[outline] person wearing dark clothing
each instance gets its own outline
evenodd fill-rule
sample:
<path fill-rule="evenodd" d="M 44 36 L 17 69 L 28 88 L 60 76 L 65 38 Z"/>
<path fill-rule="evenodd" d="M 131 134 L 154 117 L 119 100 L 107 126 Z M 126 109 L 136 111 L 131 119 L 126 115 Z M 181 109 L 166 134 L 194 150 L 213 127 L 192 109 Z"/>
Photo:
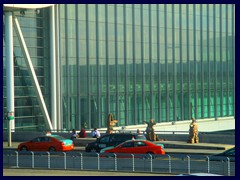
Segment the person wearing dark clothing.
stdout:
<path fill-rule="evenodd" d="M 74 129 L 72 129 L 71 137 L 71 141 L 72 140 L 76 139 L 77 135 L 76 130 Z"/>
<path fill-rule="evenodd" d="M 81 138 L 85 138 L 86 136 L 86 130 L 83 128 L 81 128 L 81 130 L 79 134 L 80 139 Z"/>

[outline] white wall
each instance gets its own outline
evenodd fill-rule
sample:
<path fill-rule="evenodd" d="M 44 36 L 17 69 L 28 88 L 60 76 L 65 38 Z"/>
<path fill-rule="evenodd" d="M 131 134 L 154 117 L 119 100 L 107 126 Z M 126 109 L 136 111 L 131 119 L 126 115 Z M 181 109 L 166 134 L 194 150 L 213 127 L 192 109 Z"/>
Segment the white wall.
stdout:
<path fill-rule="evenodd" d="M 226 118 L 219 118 L 218 120 L 212 119 L 197 120 L 198 128 L 199 132 L 211 132 L 216 131 L 231 130 L 235 129 L 235 118 L 233 117 L 228 117 Z M 170 122 L 164 123 L 157 123 L 154 127 L 155 131 L 188 131 L 189 129 L 189 125 L 191 122 L 191 120 L 186 120 L 188 121 L 179 121 L 174 123 Z M 124 128 L 126 130 L 132 130 L 132 132 L 136 131 L 138 129 L 142 130 L 140 131 L 145 131 L 147 124 L 143 124 L 145 125 L 126 126 Z M 122 128 L 123 127 L 114 127 L 114 130 L 121 130 Z"/>

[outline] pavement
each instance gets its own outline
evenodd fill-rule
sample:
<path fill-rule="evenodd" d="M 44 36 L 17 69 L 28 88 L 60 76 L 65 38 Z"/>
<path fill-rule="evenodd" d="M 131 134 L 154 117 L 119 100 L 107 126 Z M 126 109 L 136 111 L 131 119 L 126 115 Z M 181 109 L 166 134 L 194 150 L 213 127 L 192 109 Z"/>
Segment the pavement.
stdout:
<path fill-rule="evenodd" d="M 160 143 L 164 144 L 166 154 L 195 154 L 208 155 L 220 153 L 235 146 L 236 145 L 223 144 L 209 143 L 205 143 L 191 144 L 186 142 L 180 141 L 160 141 Z M 12 147 L 8 146 L 8 142 L 3 141 L 3 149 L 6 150 L 17 150 L 17 146 L 22 142 L 13 142 L 12 141 L 11 146 Z M 85 152 L 85 146 L 81 145 L 76 145 L 74 148 L 75 151 L 78 151 Z"/>
<path fill-rule="evenodd" d="M 146 172 L 131 172 L 113 171 L 106 171 L 100 170 L 102 171 L 84 170 L 77 171 L 75 170 L 68 170 L 48 169 L 34 169 L 14 168 L 4 168 L 3 171 L 3 176 L 174 176 L 174 174 L 166 173 L 158 173 L 150 172 L 152 173 Z"/>

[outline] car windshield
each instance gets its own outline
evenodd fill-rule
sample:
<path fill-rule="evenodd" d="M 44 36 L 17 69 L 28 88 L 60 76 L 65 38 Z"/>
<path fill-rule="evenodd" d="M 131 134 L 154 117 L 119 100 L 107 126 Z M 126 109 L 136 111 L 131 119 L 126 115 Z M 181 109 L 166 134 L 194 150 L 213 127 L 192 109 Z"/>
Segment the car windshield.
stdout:
<path fill-rule="evenodd" d="M 235 156 L 235 148 L 231 148 L 233 149 L 230 149 L 226 151 L 225 152 L 224 154 L 228 156 L 228 155 L 233 156 Z"/>
<path fill-rule="evenodd" d="M 63 137 L 58 135 L 53 135 L 52 137 L 60 141 L 67 139 Z"/>

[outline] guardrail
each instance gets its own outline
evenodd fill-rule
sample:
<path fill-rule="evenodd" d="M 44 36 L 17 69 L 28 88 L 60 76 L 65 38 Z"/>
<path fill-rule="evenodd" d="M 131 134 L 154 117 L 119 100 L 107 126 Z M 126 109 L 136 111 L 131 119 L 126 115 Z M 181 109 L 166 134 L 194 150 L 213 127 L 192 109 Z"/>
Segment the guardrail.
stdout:
<path fill-rule="evenodd" d="M 116 171 L 139 172 L 170 173 L 168 174 L 195 173 L 202 172 L 209 173 L 213 173 L 222 175 L 227 176 L 235 176 L 235 161 L 231 161 L 230 158 L 226 157 L 220 161 L 211 161 L 209 156 L 197 155 L 165 155 L 133 154 L 113 154 L 91 153 L 69 152 L 36 152 L 28 151 L 24 152 L 20 151 L 5 151 L 3 154 L 3 166 L 13 168 L 26 168 L 61 169 L 84 170 L 95 170 Z"/>

